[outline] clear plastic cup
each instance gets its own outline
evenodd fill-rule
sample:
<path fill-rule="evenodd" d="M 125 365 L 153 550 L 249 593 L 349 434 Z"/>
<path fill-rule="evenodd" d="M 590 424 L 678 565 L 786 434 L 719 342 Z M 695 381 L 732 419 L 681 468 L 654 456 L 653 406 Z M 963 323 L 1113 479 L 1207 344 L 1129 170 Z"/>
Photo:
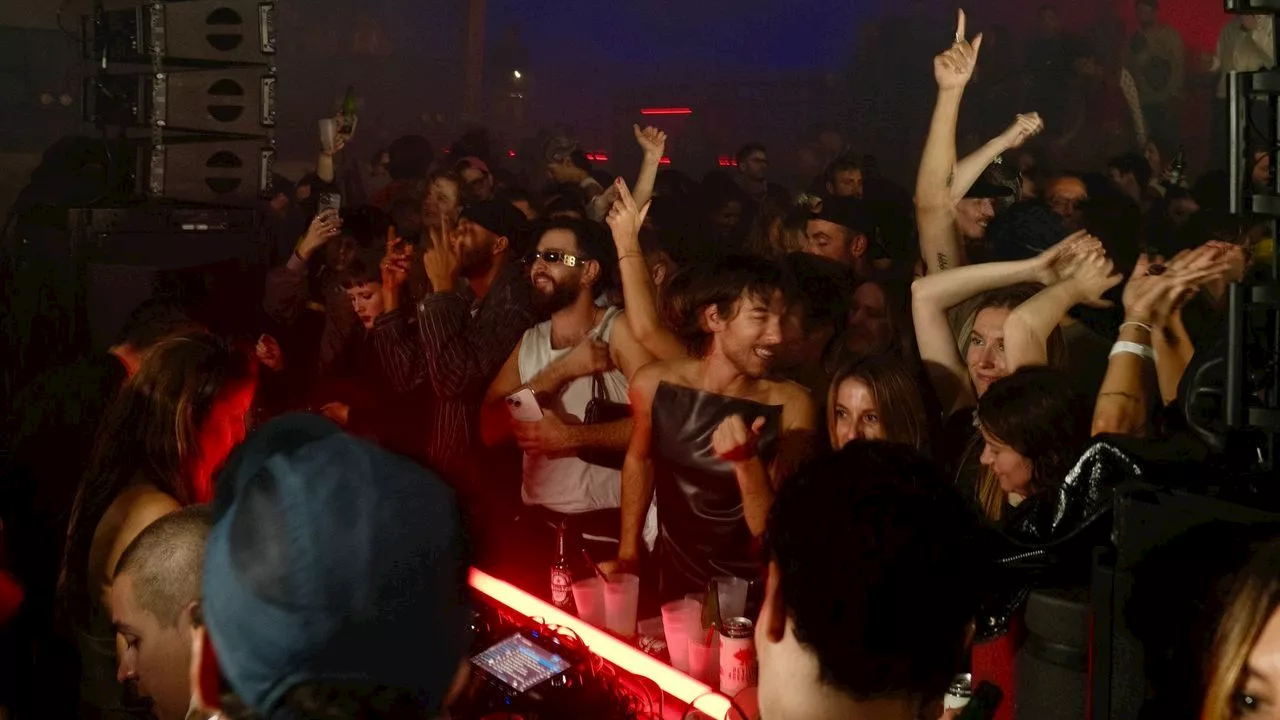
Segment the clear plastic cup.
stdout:
<path fill-rule="evenodd" d="M 709 643 L 704 633 L 699 633 L 698 636 L 690 637 L 687 650 L 689 662 L 689 675 L 699 681 L 715 687 L 718 683 L 719 671 L 719 656 L 718 633 L 714 633 Z"/>
<path fill-rule="evenodd" d="M 606 613 L 605 582 L 596 576 L 588 579 L 573 583 L 571 588 L 579 617 L 594 626 L 601 628 L 606 628 Z"/>
<path fill-rule="evenodd" d="M 672 666 L 683 672 L 688 672 L 689 667 L 688 662 L 687 645 L 690 638 L 701 631 L 700 613 L 701 607 L 695 600 L 683 599 L 664 604 L 661 608 L 665 635 Z"/>
<path fill-rule="evenodd" d="M 747 598 L 749 587 L 749 581 L 741 578 L 728 576 L 713 577 L 717 590 L 721 620 L 745 616 Z"/>
<path fill-rule="evenodd" d="M 630 638 L 636 635 L 639 586 L 639 576 L 628 574 L 614 574 L 608 576 L 604 589 L 606 624 L 608 630 L 623 637 Z"/>
<path fill-rule="evenodd" d="M 335 148 L 337 129 L 336 121 L 330 117 L 319 121 L 319 127 L 322 149 L 326 152 L 333 152 Z"/>

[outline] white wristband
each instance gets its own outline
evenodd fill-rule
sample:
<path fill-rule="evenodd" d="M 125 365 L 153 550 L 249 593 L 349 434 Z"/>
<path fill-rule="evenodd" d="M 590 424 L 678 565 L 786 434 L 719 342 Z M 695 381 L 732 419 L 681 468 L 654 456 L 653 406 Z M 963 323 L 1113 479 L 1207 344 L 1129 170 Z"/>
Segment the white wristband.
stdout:
<path fill-rule="evenodd" d="M 1154 361 L 1155 355 L 1153 348 L 1149 345 L 1125 341 L 1118 341 L 1113 345 L 1108 358 L 1124 353 L 1133 354 Z"/>

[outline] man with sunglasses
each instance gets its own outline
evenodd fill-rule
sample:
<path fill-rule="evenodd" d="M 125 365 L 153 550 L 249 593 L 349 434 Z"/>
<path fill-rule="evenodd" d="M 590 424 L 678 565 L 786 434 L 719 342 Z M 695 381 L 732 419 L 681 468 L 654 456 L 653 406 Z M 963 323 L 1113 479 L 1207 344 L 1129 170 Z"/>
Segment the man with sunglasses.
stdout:
<path fill-rule="evenodd" d="M 632 428 L 630 418 L 588 424 L 588 406 L 595 400 L 622 406 L 628 404 L 628 377 L 654 358 L 635 339 L 617 307 L 599 307 L 596 301 L 613 277 L 615 249 L 601 226 L 577 220 L 555 220 L 539 232 L 536 250 L 524 258 L 537 310 L 551 318 L 526 331 L 489 387 L 481 414 L 481 434 L 485 445 L 495 446 L 514 439 L 524 452 L 522 503 L 515 525 L 523 542 L 506 544 L 526 557 L 510 558 L 513 568 L 530 569 L 545 568 L 552 562 L 557 526 L 564 522 L 584 537 L 585 546 L 594 558 L 611 558 L 617 555 L 621 497 L 619 468 L 603 465 L 599 454 L 612 451 L 618 459 L 626 449 Z M 535 423 L 514 419 L 505 399 L 527 388 L 534 393 L 542 418 Z M 545 581 L 541 574 L 527 582 Z"/>

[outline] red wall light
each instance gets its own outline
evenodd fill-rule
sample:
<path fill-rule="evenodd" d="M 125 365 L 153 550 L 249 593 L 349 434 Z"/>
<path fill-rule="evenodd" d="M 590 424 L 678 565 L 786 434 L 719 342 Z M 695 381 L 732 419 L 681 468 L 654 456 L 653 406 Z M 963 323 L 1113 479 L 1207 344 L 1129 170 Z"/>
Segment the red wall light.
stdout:
<path fill-rule="evenodd" d="M 687 107 L 664 107 L 660 108 L 644 108 L 640 111 L 642 115 L 649 116 L 674 115 L 689 115 L 693 114 L 692 109 Z"/>
<path fill-rule="evenodd" d="M 670 165 L 672 161 L 669 157 L 663 156 L 658 163 L 661 165 Z"/>
<path fill-rule="evenodd" d="M 587 160 L 594 162 L 608 162 L 609 158 L 607 154 L 600 152 L 595 153 L 587 153 L 586 156 Z"/>

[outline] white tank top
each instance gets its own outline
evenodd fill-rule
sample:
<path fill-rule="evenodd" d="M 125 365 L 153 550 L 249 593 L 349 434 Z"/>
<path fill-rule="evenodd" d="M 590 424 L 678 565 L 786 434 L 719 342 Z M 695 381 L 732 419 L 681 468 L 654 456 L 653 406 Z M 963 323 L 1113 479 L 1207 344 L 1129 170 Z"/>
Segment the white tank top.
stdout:
<path fill-rule="evenodd" d="M 620 507 L 620 471 L 584 462 L 574 455 L 559 457 L 533 456 L 525 454 L 523 465 L 522 499 L 526 505 L 539 505 L 556 512 L 573 514 Z M 521 383 L 528 383 L 542 370 L 571 351 L 572 347 L 551 349 L 551 324 L 548 320 L 526 331 L 522 339 L 518 355 L 518 367 Z M 549 405 L 569 423 L 581 423 L 592 396 L 592 376 L 577 378 L 563 388 L 561 393 Z M 602 375 L 605 394 L 608 400 L 619 403 L 629 403 L 627 378 L 615 368 Z M 608 343 L 614 321 L 621 312 L 621 308 L 613 307 L 607 310 L 601 321 L 591 332 L 602 341 Z"/>

